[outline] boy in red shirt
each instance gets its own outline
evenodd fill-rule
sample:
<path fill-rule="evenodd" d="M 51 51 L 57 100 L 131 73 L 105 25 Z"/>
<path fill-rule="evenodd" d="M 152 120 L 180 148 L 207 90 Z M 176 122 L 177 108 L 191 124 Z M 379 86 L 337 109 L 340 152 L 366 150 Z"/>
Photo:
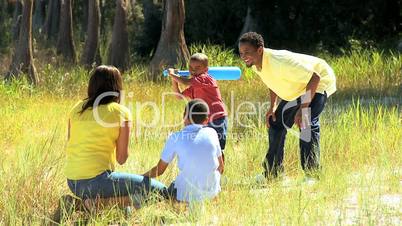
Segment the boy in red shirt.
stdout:
<path fill-rule="evenodd" d="M 208 73 L 208 57 L 202 53 L 196 53 L 190 57 L 189 69 L 191 76 L 188 78 L 179 76 L 174 73 L 174 69 L 170 68 L 169 70 L 169 75 L 172 79 L 172 86 L 174 91 L 179 99 L 183 99 L 186 97 L 190 99 L 201 99 L 206 102 L 210 110 L 208 117 L 208 126 L 215 129 L 218 134 L 221 150 L 222 148 L 222 155 L 226 145 L 227 123 L 228 125 L 227 113 L 224 106 L 219 88 L 215 79 L 212 78 Z M 188 86 L 184 91 L 180 91 L 178 83 Z"/>

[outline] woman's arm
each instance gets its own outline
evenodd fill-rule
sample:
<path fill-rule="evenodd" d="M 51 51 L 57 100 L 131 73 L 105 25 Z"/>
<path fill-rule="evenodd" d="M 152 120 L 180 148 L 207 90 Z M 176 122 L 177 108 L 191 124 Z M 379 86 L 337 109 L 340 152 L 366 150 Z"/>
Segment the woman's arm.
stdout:
<path fill-rule="evenodd" d="M 129 121 L 125 121 L 122 127 L 120 127 L 119 136 L 116 143 L 116 161 L 121 165 L 125 163 L 128 157 L 128 148 L 130 133 L 131 128 L 130 127 L 130 123 Z"/>

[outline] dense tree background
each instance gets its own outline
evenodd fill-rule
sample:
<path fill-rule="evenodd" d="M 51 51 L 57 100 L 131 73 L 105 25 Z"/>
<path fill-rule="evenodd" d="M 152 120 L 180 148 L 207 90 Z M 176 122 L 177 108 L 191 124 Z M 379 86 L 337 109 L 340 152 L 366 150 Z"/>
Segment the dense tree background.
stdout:
<path fill-rule="evenodd" d="M 185 0 L 186 17 L 184 31 L 187 44 L 198 43 L 208 43 L 221 44 L 227 47 L 234 47 L 241 32 L 249 9 L 249 15 L 253 22 L 253 28 L 264 35 L 267 45 L 273 48 L 285 48 L 295 50 L 309 51 L 320 49 L 336 52 L 341 48 L 348 48 L 352 39 L 369 44 L 380 43 L 386 40 L 397 40 L 401 38 L 402 22 L 402 0 L 288 0 Z M 161 33 L 163 0 L 131 0 L 128 14 L 129 52 L 131 56 L 140 57 L 149 60 L 155 52 Z M 8 53 L 13 46 L 12 42 L 13 14 L 17 0 L 2 0 L 0 4 L 0 54 Z M 74 38 L 79 54 L 85 42 L 88 18 L 88 1 L 72 0 Z M 101 50 L 102 56 L 107 56 L 107 48 L 111 40 L 116 1 L 110 0 L 100 0 L 101 22 Z M 50 1 L 58 2 L 62 0 L 35 0 L 34 13 L 41 13 L 41 17 L 34 16 L 33 38 L 47 43 L 53 34 L 46 30 L 46 19 L 42 18 L 43 11 L 48 17 Z"/>

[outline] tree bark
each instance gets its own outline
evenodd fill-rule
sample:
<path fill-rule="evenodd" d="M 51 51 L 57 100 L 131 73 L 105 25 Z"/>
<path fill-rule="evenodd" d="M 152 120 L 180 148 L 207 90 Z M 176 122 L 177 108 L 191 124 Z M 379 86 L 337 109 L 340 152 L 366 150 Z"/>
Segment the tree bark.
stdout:
<path fill-rule="evenodd" d="M 57 46 L 57 54 L 59 54 L 63 55 L 65 59 L 71 62 L 75 63 L 76 59 L 75 45 L 74 44 L 73 37 L 72 14 L 72 0 L 61 0 L 61 8 L 60 17 L 61 15 L 60 21 L 58 37 Z"/>
<path fill-rule="evenodd" d="M 189 52 L 185 41 L 184 34 L 184 27 L 185 15 L 184 0 L 165 0 L 163 4 L 163 11 L 162 30 L 160 39 L 155 53 L 151 61 L 150 66 L 150 71 L 152 76 L 152 80 L 157 80 L 160 76 L 161 69 L 168 67 L 172 67 L 178 64 L 185 65 L 189 59 Z"/>
<path fill-rule="evenodd" d="M 49 0 L 48 8 L 46 17 L 44 25 L 43 32 L 48 40 L 55 38 L 58 33 L 60 16 L 60 0 Z"/>
<path fill-rule="evenodd" d="M 126 70 L 128 66 L 128 55 L 129 57 L 128 45 L 129 39 L 128 41 L 127 18 L 127 0 L 116 0 L 116 8 L 113 28 L 112 39 L 109 48 L 108 60 L 108 64 L 112 65 L 122 70 Z"/>
<path fill-rule="evenodd" d="M 13 40 L 18 40 L 19 36 L 20 27 L 22 14 L 22 5 L 21 0 L 16 0 L 15 5 L 14 11 L 13 14 L 13 21 L 12 32 L 12 36 Z"/>
<path fill-rule="evenodd" d="M 33 31 L 36 32 L 40 32 L 40 29 L 43 27 L 45 19 L 46 9 L 46 1 L 44 0 L 35 0 L 35 3 L 34 1 L 35 8 L 33 18 Z"/>
<path fill-rule="evenodd" d="M 100 26 L 100 21 L 101 17 L 100 13 L 99 0 L 89 0 L 89 6 L 87 32 L 87 36 L 86 40 L 83 54 L 81 59 L 81 63 L 87 67 L 91 67 L 94 62 L 97 65 L 101 64 L 100 50 L 99 48 Z"/>
<path fill-rule="evenodd" d="M 33 0 L 24 0 L 23 4 L 23 8 L 21 22 L 21 29 L 19 33 L 18 45 L 16 47 L 14 55 L 10 67 L 9 72 L 6 76 L 6 79 L 16 78 L 22 73 L 26 73 L 28 76 L 28 80 L 33 84 L 37 84 L 39 81 L 33 62 L 32 49 L 32 20 Z"/>
<path fill-rule="evenodd" d="M 104 29 L 106 15 L 105 12 L 105 8 L 104 4 L 108 4 L 106 3 L 104 3 L 103 0 L 100 0 L 99 5 L 100 12 L 101 16 L 100 21 L 100 33 L 103 37 L 104 33 L 105 27 Z"/>
<path fill-rule="evenodd" d="M 81 26 L 81 32 L 82 30 L 81 34 L 85 34 L 86 30 L 87 32 L 88 20 L 89 4 L 88 0 L 84 1 L 83 6 L 83 18 L 81 22 L 80 20 Z"/>

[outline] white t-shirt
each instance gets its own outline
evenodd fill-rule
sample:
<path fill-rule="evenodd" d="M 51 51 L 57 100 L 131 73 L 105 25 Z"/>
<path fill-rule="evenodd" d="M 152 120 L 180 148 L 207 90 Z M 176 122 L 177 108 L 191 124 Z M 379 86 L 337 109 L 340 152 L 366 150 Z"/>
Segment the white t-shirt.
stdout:
<path fill-rule="evenodd" d="M 215 197 L 220 191 L 220 174 L 217 169 L 219 165 L 218 157 L 222 155 L 217 133 L 214 129 L 197 124 L 190 124 L 178 132 L 174 133 L 168 138 L 161 156 L 161 160 L 165 162 L 170 163 L 177 154 L 179 173 L 175 181 L 175 187 L 177 190 L 177 200 L 187 202 L 204 200 L 202 199 Z"/>

